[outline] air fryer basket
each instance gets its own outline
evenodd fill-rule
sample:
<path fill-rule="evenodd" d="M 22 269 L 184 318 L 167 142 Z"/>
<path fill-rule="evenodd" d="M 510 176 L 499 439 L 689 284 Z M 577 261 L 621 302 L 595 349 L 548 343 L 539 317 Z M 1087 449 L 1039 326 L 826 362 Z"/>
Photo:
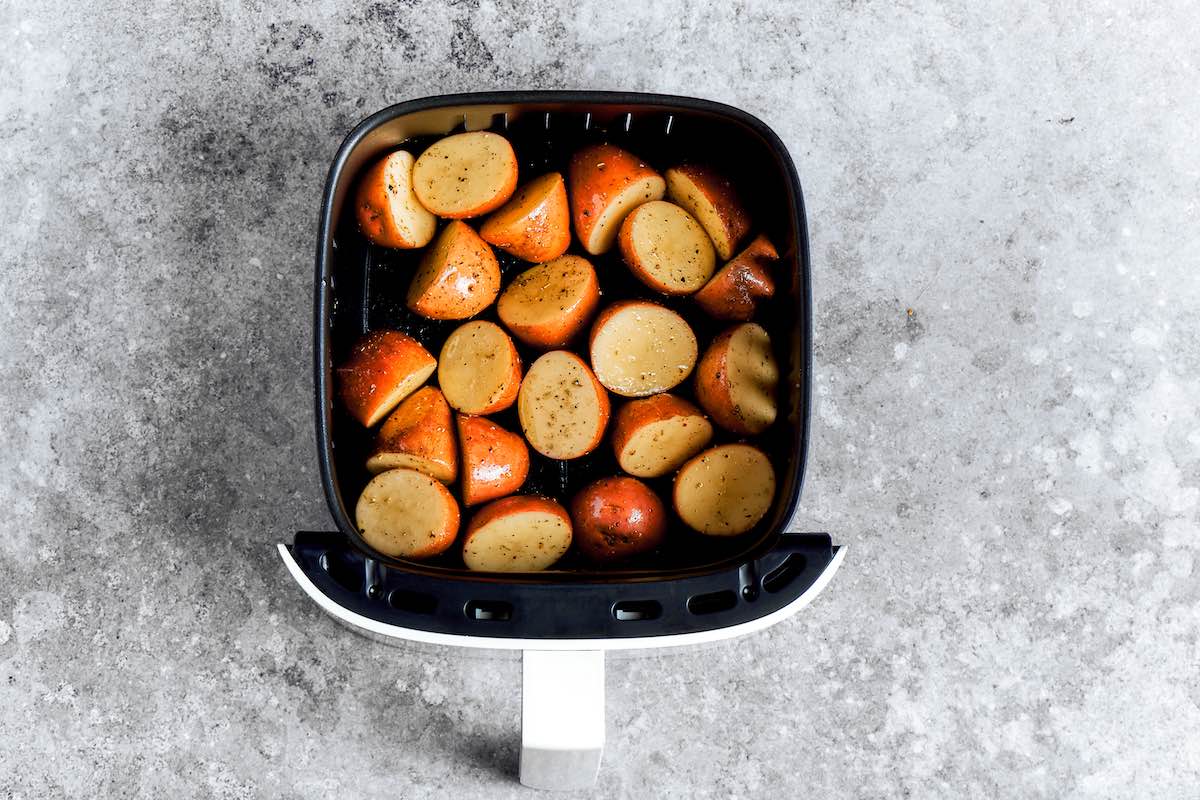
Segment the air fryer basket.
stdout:
<path fill-rule="evenodd" d="M 836 551 L 825 534 L 792 534 L 783 532 L 798 503 L 806 458 L 809 419 L 810 297 L 807 233 L 800 184 L 787 150 L 766 124 L 736 109 L 707 101 L 659 95 L 588 92 L 517 92 L 442 96 L 399 104 L 368 117 L 344 141 L 331 167 L 323 201 L 317 257 L 315 360 L 318 451 L 325 493 L 338 533 L 298 533 L 291 551 L 298 565 L 321 591 L 344 608 L 380 622 L 431 632 L 506 638 L 594 638 L 658 636 L 725 628 L 762 618 L 792 603 L 821 576 Z M 569 155 L 587 142 L 608 141 L 627 148 L 660 169 L 688 158 L 714 164 L 736 178 L 757 225 L 779 248 L 777 296 L 764 306 L 760 321 L 768 328 L 782 372 L 779 420 L 757 443 L 767 451 L 777 472 L 774 506 L 755 530 L 741 537 L 705 537 L 688 531 L 674 518 L 665 548 L 622 569 L 598 569 L 569 557 L 553 571 L 513 575 L 478 574 L 465 570 L 455 553 L 429 563 L 386 558 L 364 543 L 352 521 L 353 504 L 369 477 L 363 465 L 370 435 L 347 416 L 335 399 L 333 370 L 363 331 L 391 327 L 414 335 L 436 354 L 454 324 L 419 319 L 404 308 L 403 297 L 416 255 L 371 246 L 357 231 L 348 204 L 357 175 L 370 162 L 402 143 L 419 152 L 430 140 L 463 129 L 492 129 L 509 136 L 519 157 L 522 179 L 554 169 L 565 173 Z M 594 478 L 618 472 L 610 450 L 604 445 L 592 455 L 572 462 L 554 462 L 535 455 L 526 491 L 566 498 Z M 601 277 L 605 303 L 626 296 L 651 297 L 612 253 L 592 259 Z M 664 302 L 685 310 L 703 347 L 721 327 L 704 322 L 685 300 Z M 505 281 L 524 266 L 498 252 Z M 661 496 L 670 497 L 670 480 L 655 484 Z M 501 425 L 519 430 L 516 420 L 500 415 Z M 537 355 L 521 351 L 526 366 Z"/>

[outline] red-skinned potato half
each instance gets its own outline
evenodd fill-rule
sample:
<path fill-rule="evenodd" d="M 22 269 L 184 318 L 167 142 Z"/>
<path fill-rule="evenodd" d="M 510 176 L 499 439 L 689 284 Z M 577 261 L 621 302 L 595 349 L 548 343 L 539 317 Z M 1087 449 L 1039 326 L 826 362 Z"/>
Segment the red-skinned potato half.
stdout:
<path fill-rule="evenodd" d="M 363 425 L 369 427 L 377 423 L 410 394 L 422 385 L 438 365 L 433 356 L 415 339 L 399 331 L 379 330 L 368 333 L 357 342 L 348 358 L 337 370 L 341 399 L 348 412 Z"/>
<path fill-rule="evenodd" d="M 571 241 L 569 207 L 565 183 L 561 174 L 555 172 L 538 177 L 519 188 L 509 201 L 485 220 L 480 229 L 480 236 L 490 244 L 526 261 L 541 263 L 557 258 L 567 251 Z"/>
<path fill-rule="evenodd" d="M 427 386 L 418 390 L 403 401 L 385 420 L 377 436 L 375 447 L 367 461 L 367 469 L 373 473 L 399 468 L 416 469 L 444 483 L 451 483 L 456 479 L 458 470 L 458 455 L 451 423 L 451 411 L 441 391 L 434 387 Z"/>
<path fill-rule="evenodd" d="M 440 352 L 438 367 L 438 381 L 448 403 L 459 412 L 477 415 L 496 413 L 510 407 L 516 400 L 521 380 L 521 365 L 519 355 L 511 339 L 500 326 L 485 320 L 475 320 L 459 326 L 447 338 Z"/>
<path fill-rule="evenodd" d="M 534 496 L 512 496 L 494 501 L 481 508 L 470 521 L 464 538 L 463 559 L 468 569 L 480 571 L 507 572 L 528 572 L 545 570 L 569 550 L 572 539 L 572 528 L 569 515 L 563 507 L 549 498 Z"/>
<path fill-rule="evenodd" d="M 698 165 L 682 165 L 671 169 L 666 172 L 667 194 L 669 199 L 681 206 L 695 217 L 708 233 L 719 256 L 729 260 L 750 228 L 750 218 L 730 181 L 710 168 Z"/>
<path fill-rule="evenodd" d="M 756 435 L 766 430 L 777 417 L 776 390 L 780 376 L 767 331 L 756 323 L 742 323 L 726 330 L 715 338 L 701 358 L 696 370 L 695 381 L 696 398 L 718 425 L 734 433 L 746 435 Z"/>
<path fill-rule="evenodd" d="M 472 506 L 512 494 L 520 489 L 528 475 L 530 463 L 528 448 L 523 438 L 485 418 L 460 414 L 456 419 L 462 456 L 462 494 L 464 506 Z"/>
<path fill-rule="evenodd" d="M 669 474 L 706 446 L 713 436 L 713 427 L 700 409 L 687 401 L 667 393 L 663 393 L 644 398 L 631 400 L 620 407 L 614 416 L 611 440 L 618 463 L 625 472 L 641 478 L 653 478 Z"/>
<path fill-rule="evenodd" d="M 610 413 L 610 404 L 606 391 L 582 359 L 569 351 L 557 350 L 543 354 L 529 368 L 518 394 L 518 414 L 524 435 L 532 448 L 548 458 L 563 460 L 578 458 L 591 452 L 601 443 Z"/>
<path fill-rule="evenodd" d="M 371 166 L 360 180 L 356 194 L 355 208 L 360 229 L 371 242 L 385 247 L 406 249 L 423 247 L 431 241 L 436 230 L 436 217 L 422 206 L 412 189 L 411 175 L 414 163 L 413 155 L 405 151 L 397 151 L 384 157 Z"/>
<path fill-rule="evenodd" d="M 430 476 L 412 469 L 391 469 L 374 476 L 360 495 L 356 508 L 356 521 L 359 531 L 366 543 L 382 554 L 393 557 L 418 559 L 431 557 L 447 550 L 455 542 L 460 522 L 460 512 L 456 501 L 444 485 Z"/>
<path fill-rule="evenodd" d="M 450 320 L 466 319 L 481 312 L 494 301 L 499 292 L 501 277 L 498 261 L 487 243 L 482 240 L 468 224 L 456 220 L 449 223 L 423 255 L 409 287 L 406 298 L 407 308 L 429 319 Z"/>
<path fill-rule="evenodd" d="M 627 214 L 642 203 L 662 198 L 667 185 L 659 173 L 632 154 L 613 145 L 602 144 L 584 147 L 572 157 L 569 168 L 569 192 L 575 230 L 585 250 L 595 256 L 613 248 L 621 224 Z"/>
<path fill-rule="evenodd" d="M 709 237 L 693 216 L 679 206 L 665 201 L 650 201 L 639 206 L 627 215 L 619 230 L 619 245 L 625 263 L 640 281 L 655 291 L 670 295 L 686 295 L 697 291 L 709 280 L 715 268 L 715 253 Z"/>
<path fill-rule="evenodd" d="M 413 168 L 413 185 L 415 194 L 423 206 L 440 217 L 458 219 L 483 215 L 500 207 L 513 195 L 518 179 L 518 161 L 511 145 L 502 135 L 485 131 L 472 131 L 444 137 L 428 147 L 416 161 Z"/>
<path fill-rule="evenodd" d="M 497 300 L 497 315 L 514 336 L 530 346 L 545 349 L 563 347 L 587 325 L 599 302 L 600 288 L 595 270 L 587 260 L 579 256 L 565 255 L 527 270 L 516 276 Z"/>
<path fill-rule="evenodd" d="M 681 383 L 691 374 L 696 362 L 698 346 L 695 335 L 688 323 L 678 313 L 650 301 L 631 300 L 617 302 L 601 311 L 592 327 L 589 342 L 590 358 L 595 375 L 605 387 L 616 394 L 628 397 L 641 397 L 669 390 Z"/>
<path fill-rule="evenodd" d="M 711 448 L 690 459 L 680 470 L 675 479 L 673 497 L 676 512 L 688 526 L 700 533 L 716 536 L 731 536 L 748 532 L 762 519 L 770 508 L 775 493 L 775 475 L 767 456 L 758 448 L 744 444 L 728 444 Z"/>
<path fill-rule="evenodd" d="M 571 504 L 574 540 L 579 550 L 589 559 L 598 562 L 619 561 L 654 549 L 660 545 L 665 537 L 667 520 L 664 507 L 657 495 L 642 482 L 630 477 L 618 476 L 598 480 L 587 486 L 576 495 Z"/>
<path fill-rule="evenodd" d="M 779 259 L 775 248 L 765 236 L 759 235 L 741 252 L 723 267 L 693 296 L 696 303 L 709 315 L 717 319 L 733 321 L 748 321 L 752 319 L 760 299 L 772 297 L 775 292 L 775 285 L 771 275 L 770 265 Z"/>

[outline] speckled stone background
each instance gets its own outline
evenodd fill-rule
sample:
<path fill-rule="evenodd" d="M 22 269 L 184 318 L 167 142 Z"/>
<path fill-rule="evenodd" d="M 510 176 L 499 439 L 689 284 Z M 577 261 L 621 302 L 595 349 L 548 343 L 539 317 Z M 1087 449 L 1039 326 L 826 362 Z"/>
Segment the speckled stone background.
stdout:
<path fill-rule="evenodd" d="M 0 4 L 0 527 L 0 797 L 527 797 L 516 781 L 519 660 L 376 645 L 335 626 L 292 586 L 272 547 L 298 529 L 329 526 L 315 468 L 309 376 L 311 267 L 319 190 L 339 139 L 365 114 L 405 98 L 482 88 L 617 88 L 693 94 L 738 104 L 775 127 L 796 157 L 810 205 L 816 290 L 816 436 L 798 529 L 826 529 L 850 549 L 846 567 L 812 607 L 762 636 L 704 649 L 611 660 L 608 671 L 608 749 L 595 797 L 910 797 L 1193 798 L 1200 787 L 1200 587 L 1196 568 L 1200 487 L 1200 14 L 1191 2 L 1030 4 L 747 3 L 544 2 L 193 2 L 174 5 L 18 1 Z"/>

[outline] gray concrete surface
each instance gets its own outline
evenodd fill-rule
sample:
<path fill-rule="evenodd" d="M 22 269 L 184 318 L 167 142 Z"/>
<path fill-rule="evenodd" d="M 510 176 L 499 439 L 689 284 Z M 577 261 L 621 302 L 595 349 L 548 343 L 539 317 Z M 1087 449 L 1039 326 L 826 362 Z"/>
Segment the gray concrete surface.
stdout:
<path fill-rule="evenodd" d="M 404 98 L 481 88 L 620 88 L 697 94 L 742 106 L 777 128 L 799 163 L 811 211 L 816 288 L 816 414 L 810 478 L 796 529 L 827 529 L 851 549 L 848 566 L 813 607 L 763 636 L 705 649 L 616 660 L 609 666 L 609 747 L 595 797 L 1194 798 L 1200 781 L 1200 593 L 1196 568 L 1200 487 L 1200 105 L 1196 7 L 1190 3 L 982 4 L 799 3 L 645 4 L 638 2 L 198 2 L 167 6 L 0 3 L 0 508 L 0 797 L 526 797 L 515 781 L 519 662 L 448 651 L 385 649 L 336 628 L 290 585 L 272 547 L 297 529 L 327 526 L 310 428 L 309 309 L 316 204 L 328 162 L 343 134 L 364 114 Z"/>

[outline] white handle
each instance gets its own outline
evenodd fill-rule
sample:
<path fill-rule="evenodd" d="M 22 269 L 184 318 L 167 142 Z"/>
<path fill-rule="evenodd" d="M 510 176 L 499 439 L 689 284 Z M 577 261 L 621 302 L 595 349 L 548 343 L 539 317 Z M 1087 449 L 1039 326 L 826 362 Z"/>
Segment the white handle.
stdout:
<path fill-rule="evenodd" d="M 594 784 L 600 764 L 605 738 L 604 681 L 604 651 L 553 651 L 525 650 L 523 654 L 522 742 L 520 761 L 520 782 L 532 788 L 561 791 L 588 788 Z"/>

